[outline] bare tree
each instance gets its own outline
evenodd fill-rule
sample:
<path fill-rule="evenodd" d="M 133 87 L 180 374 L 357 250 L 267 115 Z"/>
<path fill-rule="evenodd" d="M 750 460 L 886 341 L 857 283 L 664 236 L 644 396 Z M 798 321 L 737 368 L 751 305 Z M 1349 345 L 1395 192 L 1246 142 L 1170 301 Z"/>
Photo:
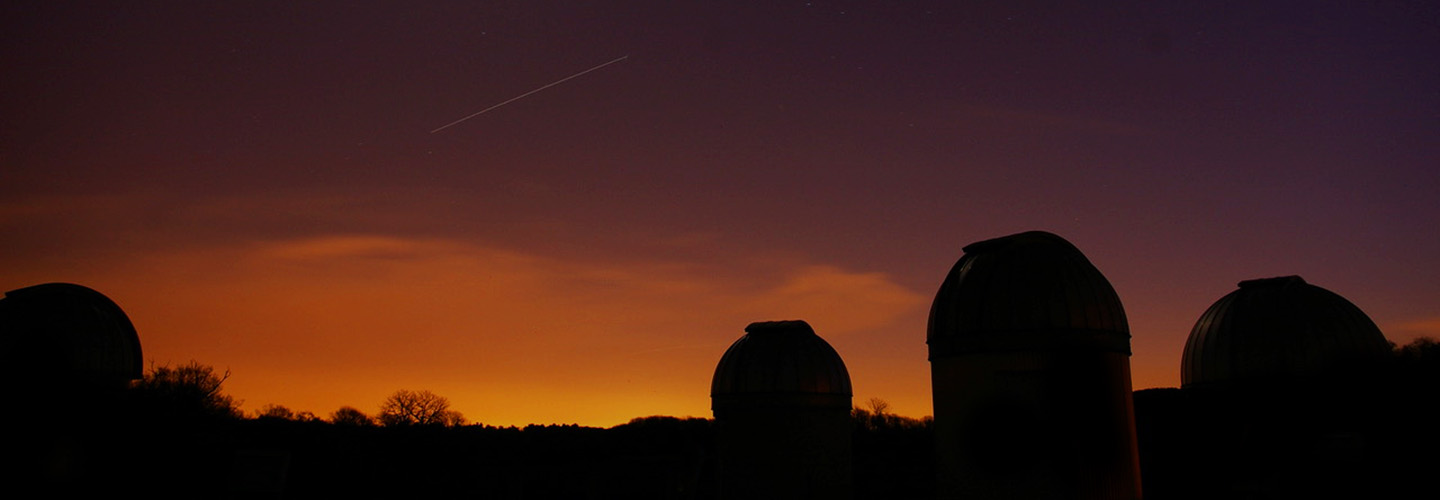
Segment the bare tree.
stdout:
<path fill-rule="evenodd" d="M 411 391 L 402 389 L 394 393 L 382 403 L 378 417 L 379 422 L 386 426 L 425 425 L 462 425 L 465 419 L 460 413 L 449 409 L 450 404 L 448 400 L 427 390 Z"/>
<path fill-rule="evenodd" d="M 348 406 L 344 406 L 332 413 L 330 418 L 331 422 L 338 425 L 361 426 L 370 426 L 375 424 L 373 419 L 362 411 L 353 407 Z"/>
<path fill-rule="evenodd" d="M 221 392 L 221 385 L 231 375 L 228 370 L 221 374 L 216 374 L 214 368 L 192 360 L 187 364 L 174 367 L 168 366 L 152 366 L 149 372 L 133 385 L 132 390 L 138 399 L 162 411 L 178 415 L 241 418 L 240 402 Z"/>
<path fill-rule="evenodd" d="M 455 427 L 464 426 L 466 423 L 466 419 L 460 411 L 448 410 L 442 415 L 442 424 L 448 427 Z"/>
<path fill-rule="evenodd" d="M 886 401 L 877 397 L 872 397 L 867 402 L 866 407 L 854 406 L 851 412 L 852 419 L 859 428 L 870 431 L 885 429 L 917 429 L 930 427 L 933 420 L 932 416 L 921 419 L 916 419 L 895 414 L 890 411 L 891 405 Z"/>
<path fill-rule="evenodd" d="M 877 416 L 886 415 L 891 405 L 886 401 L 877 397 L 872 397 L 867 401 L 871 412 Z"/>

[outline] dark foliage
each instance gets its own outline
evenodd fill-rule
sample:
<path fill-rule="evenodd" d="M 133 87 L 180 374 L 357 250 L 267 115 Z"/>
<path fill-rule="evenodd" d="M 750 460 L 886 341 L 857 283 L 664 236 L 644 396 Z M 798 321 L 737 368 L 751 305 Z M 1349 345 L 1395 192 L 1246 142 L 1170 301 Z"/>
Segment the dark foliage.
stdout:
<path fill-rule="evenodd" d="M 89 428 L 63 430 L 73 456 L 85 456 L 86 467 L 69 470 L 46 486 L 51 492 L 100 493 L 118 485 L 144 486 L 150 498 L 192 498 L 196 496 L 258 496 L 304 498 L 446 495 L 486 498 L 585 498 L 714 499 L 715 453 L 714 421 L 702 418 L 646 417 L 607 429 L 569 425 L 533 425 L 522 428 L 472 425 L 458 427 L 357 425 L 359 418 L 342 423 L 277 418 L 160 420 L 135 414 L 116 414 Z M 928 426 L 902 426 L 856 429 L 857 497 L 894 498 L 923 498 L 931 478 Z M 39 479 L 30 477 L 11 484 L 34 484 Z"/>
<path fill-rule="evenodd" d="M 853 477 L 857 498 L 882 498 L 905 499 L 933 498 L 934 470 L 933 418 L 914 419 L 889 413 L 889 404 L 880 398 L 871 398 L 867 403 L 868 408 L 854 407 L 851 413 L 855 426 L 852 441 L 854 452 Z"/>
<path fill-rule="evenodd" d="M 294 411 L 282 405 L 272 404 L 267 404 L 256 412 L 256 418 L 263 419 L 297 420 L 298 416 Z"/>
<path fill-rule="evenodd" d="M 1432 430 L 1440 415 L 1436 396 L 1440 391 L 1440 348 L 1434 340 L 1422 338 L 1396 349 L 1389 365 L 1344 371 L 1329 377 L 1245 386 L 1142 390 L 1134 396 L 1145 498 L 1152 500 L 1232 498 L 1406 498 L 1432 489 L 1427 478 L 1440 467 L 1440 434 Z"/>
<path fill-rule="evenodd" d="M 131 387 L 130 394 L 139 411 L 175 418 L 240 418 L 242 414 L 237 401 L 222 392 L 222 385 L 230 374 L 228 370 L 222 374 L 217 374 L 213 367 L 193 361 L 179 366 L 154 366 L 138 381 Z"/>
<path fill-rule="evenodd" d="M 278 418 L 237 419 L 236 403 L 218 390 L 226 375 L 194 362 L 184 366 L 156 368 L 122 400 L 96 406 L 86 420 L 70 419 L 24 429 L 43 444 L 18 449 L 39 461 L 9 482 L 18 486 L 37 484 L 52 493 L 99 493 L 118 486 L 146 487 L 151 497 L 236 496 L 314 497 L 447 494 L 487 498 L 626 498 L 705 499 L 715 493 L 715 427 L 710 419 L 647 416 L 609 429 L 564 425 L 513 427 L 420 425 L 379 427 L 354 407 L 337 410 L 329 422 L 306 420 L 274 404 L 259 413 Z M 1242 390 L 1153 389 L 1136 392 L 1135 403 L 1145 496 L 1152 500 L 1218 498 L 1400 498 L 1428 488 L 1429 473 L 1440 467 L 1440 439 L 1431 429 L 1440 416 L 1436 406 L 1436 342 L 1426 339 L 1398 348 L 1390 366 L 1364 377 L 1247 387 Z M 853 410 L 854 481 L 856 498 L 931 498 L 934 484 L 932 421 L 892 415 L 881 400 Z"/>
<path fill-rule="evenodd" d="M 377 419 L 383 425 L 392 427 L 397 426 L 424 425 L 459 426 L 466 422 L 461 412 L 450 410 L 450 404 L 447 398 L 435 394 L 427 390 L 413 391 L 401 389 L 395 392 L 382 403 Z"/>
<path fill-rule="evenodd" d="M 1403 346 L 1397 346 L 1394 350 L 1396 368 L 1398 375 L 1409 380 L 1413 383 L 1435 384 L 1440 383 L 1440 343 L 1433 339 L 1422 336 Z"/>
<path fill-rule="evenodd" d="M 346 426 L 370 426 L 375 425 L 375 421 L 371 417 L 360 410 L 349 406 L 344 406 L 331 413 L 330 422 L 337 425 Z"/>

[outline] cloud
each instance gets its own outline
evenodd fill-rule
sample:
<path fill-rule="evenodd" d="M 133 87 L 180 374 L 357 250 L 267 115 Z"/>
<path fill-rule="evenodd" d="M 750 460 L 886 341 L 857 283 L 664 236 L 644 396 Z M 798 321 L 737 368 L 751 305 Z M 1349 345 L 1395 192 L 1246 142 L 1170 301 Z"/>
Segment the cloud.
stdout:
<path fill-rule="evenodd" d="M 259 254 L 263 258 L 292 261 L 308 261 L 319 260 L 393 258 L 418 259 L 456 253 L 460 246 L 441 240 L 421 240 L 387 236 L 363 235 L 335 235 L 277 242 L 260 245 Z"/>
<path fill-rule="evenodd" d="M 506 217 L 517 210 L 485 210 L 454 193 L 410 193 L 403 190 L 383 193 L 301 192 L 190 198 L 142 193 L 19 197 L 0 201 L 0 228 L 24 238 L 0 252 L 20 265 L 0 270 L 0 279 L 16 288 L 45 281 L 71 281 L 93 287 L 117 301 L 139 329 L 146 358 L 163 363 L 196 360 L 234 371 L 226 390 L 257 405 L 272 402 L 323 413 L 343 404 L 365 405 L 400 387 L 450 389 L 455 396 L 522 394 L 536 405 L 507 401 L 509 416 L 475 406 L 464 411 L 491 422 L 552 418 L 585 421 L 594 408 L 555 402 L 592 400 L 597 392 L 641 406 L 607 409 L 614 414 L 707 414 L 707 386 L 718 356 L 753 320 L 806 319 L 827 339 L 854 342 L 912 319 L 924 298 L 883 273 L 822 262 L 786 248 L 754 249 L 716 230 L 667 232 L 660 227 L 581 228 L 554 236 L 528 226 L 536 216 Z"/>
<path fill-rule="evenodd" d="M 340 233 L 235 244 L 178 246 L 101 265 L 102 273 L 79 278 L 117 300 L 140 329 L 146 357 L 160 362 L 195 359 L 234 370 L 233 394 L 256 403 L 276 402 L 315 411 L 377 399 L 401 386 L 449 388 L 473 394 L 528 393 L 547 401 L 579 400 L 581 392 L 603 390 L 625 400 L 653 401 L 655 406 L 613 412 L 704 414 L 704 391 L 719 354 L 753 321 L 805 318 L 830 340 L 911 320 L 923 298 L 882 273 L 757 254 L 749 261 L 720 264 L 679 260 L 651 260 L 632 254 L 590 253 L 583 262 L 452 239 L 369 233 Z M 553 403 L 543 408 L 514 407 L 515 419 L 535 410 L 582 419 L 587 410 Z M 466 411 L 496 422 L 506 417 L 478 410 Z"/>
<path fill-rule="evenodd" d="M 897 284 L 887 274 L 872 272 L 853 272 L 831 266 L 813 265 L 794 271 L 781 283 L 752 297 L 740 298 L 747 309 L 774 319 L 800 318 L 808 320 L 823 332 L 842 333 L 879 328 L 891 324 L 901 315 L 912 311 L 926 300 L 924 296 Z"/>

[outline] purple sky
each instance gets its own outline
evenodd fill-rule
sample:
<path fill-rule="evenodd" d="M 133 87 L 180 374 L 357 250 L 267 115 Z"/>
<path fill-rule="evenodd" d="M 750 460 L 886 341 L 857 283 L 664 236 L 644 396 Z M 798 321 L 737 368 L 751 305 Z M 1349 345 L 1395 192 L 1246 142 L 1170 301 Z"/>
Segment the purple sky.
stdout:
<path fill-rule="evenodd" d="M 1051 230 L 1075 243 L 1114 283 L 1131 317 L 1136 388 L 1177 385 L 1180 351 L 1194 319 L 1240 280 L 1296 273 L 1357 303 L 1397 343 L 1440 329 L 1440 8 L 1431 2 L 1387 2 L 1380 6 L 1301 2 L 1115 2 L 1112 7 L 1036 5 L 1028 2 L 765 2 L 454 2 L 406 2 L 9 2 L 0 11 L 0 182 L 0 284 L 7 290 L 50 280 L 89 284 L 116 299 L 140 328 L 147 357 L 163 363 L 195 359 L 236 371 L 230 386 L 255 408 L 270 401 L 325 414 L 341 403 L 369 408 L 402 382 L 455 395 L 478 384 L 471 419 L 610 422 L 626 412 L 706 415 L 708 377 L 721 353 L 749 321 L 805 317 L 851 364 L 858 398 L 885 397 L 906 415 L 929 413 L 923 325 L 930 298 L 966 243 L 1033 229 Z M 566 394 L 618 365 L 637 366 L 614 417 L 560 406 L 516 415 L 495 415 L 484 394 Z M 358 292 L 388 287 L 418 298 L 443 291 L 516 302 L 486 314 L 376 306 L 392 299 Z M 447 353 L 514 345 L 512 356 L 534 346 L 576 345 L 472 379 Z M 435 127 L 627 54 L 629 58 L 433 134 Z M 326 366 L 353 374 L 347 382 L 322 381 L 301 365 L 333 351 L 336 341 L 364 346 Z M 521 333 L 491 322 L 528 305 L 544 327 Z M 595 338 L 639 352 L 683 352 L 661 361 L 616 361 Z M 346 306 L 368 320 L 287 327 L 307 315 L 341 315 Z M 429 338 L 399 355 L 383 336 Z M 408 332 L 406 314 L 439 316 Z M 494 278 L 508 268 L 527 286 Z M 272 314 L 285 322 L 231 317 Z"/>

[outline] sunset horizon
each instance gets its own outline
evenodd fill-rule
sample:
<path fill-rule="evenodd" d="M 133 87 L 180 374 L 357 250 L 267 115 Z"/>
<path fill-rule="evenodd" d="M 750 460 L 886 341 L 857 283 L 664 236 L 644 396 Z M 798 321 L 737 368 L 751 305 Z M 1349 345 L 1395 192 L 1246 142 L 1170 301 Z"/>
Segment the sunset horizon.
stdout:
<path fill-rule="evenodd" d="M 395 390 L 428 390 L 445 397 L 472 423 L 500 426 L 575 424 L 606 428 L 648 415 L 712 418 L 709 387 L 721 355 L 755 321 L 804 320 L 835 349 L 850 371 L 856 405 L 880 397 L 895 414 L 918 418 L 933 414 L 926 331 L 932 299 L 967 244 L 1027 231 L 1049 231 L 1073 243 L 1112 284 L 1129 321 L 1132 389 L 1179 387 L 1182 351 L 1196 319 L 1244 280 L 1297 275 L 1356 304 L 1395 345 L 1440 335 L 1440 119 L 1440 7 L 1420 1 L 1377 6 L 1150 4 L 1083 5 L 821 2 L 675 4 L 643 0 L 616 4 L 434 2 L 422 6 L 316 3 L 171 4 L 126 8 L 99 2 L 0 6 L 0 62 L 11 74 L 0 85 L 0 292 L 59 281 L 93 288 L 119 304 L 138 331 L 146 367 L 197 362 L 230 374 L 223 387 L 250 414 L 270 404 L 325 417 L 345 405 L 373 414 Z"/>

